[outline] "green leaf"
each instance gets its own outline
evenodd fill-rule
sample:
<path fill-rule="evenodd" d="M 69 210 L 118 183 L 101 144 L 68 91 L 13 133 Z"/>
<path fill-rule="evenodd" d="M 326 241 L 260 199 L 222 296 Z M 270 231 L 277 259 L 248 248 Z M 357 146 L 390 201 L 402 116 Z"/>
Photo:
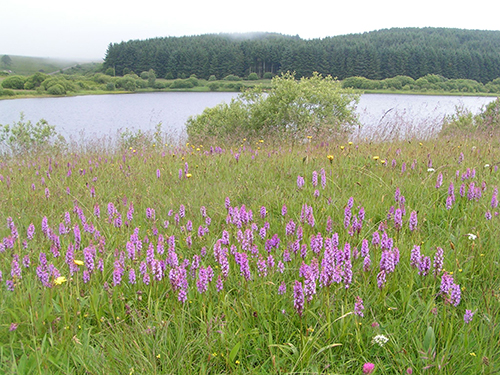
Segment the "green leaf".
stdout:
<path fill-rule="evenodd" d="M 232 349 L 229 355 L 229 359 L 232 364 L 234 362 L 237 355 L 241 346 L 241 342 L 238 342 Z"/>
<path fill-rule="evenodd" d="M 433 328 L 430 326 L 428 326 L 424 339 L 423 343 L 423 347 L 426 352 L 433 351 L 435 346 L 435 334 Z"/>

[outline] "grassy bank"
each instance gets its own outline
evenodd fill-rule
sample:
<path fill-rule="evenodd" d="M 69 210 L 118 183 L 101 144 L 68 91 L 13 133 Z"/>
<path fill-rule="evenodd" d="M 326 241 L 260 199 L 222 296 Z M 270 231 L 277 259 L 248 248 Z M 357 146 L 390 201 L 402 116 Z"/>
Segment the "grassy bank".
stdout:
<path fill-rule="evenodd" d="M 500 146 L 496 138 L 457 137 L 447 140 L 356 143 L 326 142 L 312 138 L 298 145 L 263 140 L 239 140 L 229 144 L 171 146 L 159 139 L 121 149 L 73 148 L 64 153 L 3 158 L 0 163 L 0 237 L 0 279 L 0 372 L 8 374 L 53 374 L 288 373 L 362 374 L 365 363 L 374 363 L 374 374 L 429 373 L 493 374 L 500 366 L 499 337 L 500 290 L 498 242 L 499 234 L 498 197 Z"/>

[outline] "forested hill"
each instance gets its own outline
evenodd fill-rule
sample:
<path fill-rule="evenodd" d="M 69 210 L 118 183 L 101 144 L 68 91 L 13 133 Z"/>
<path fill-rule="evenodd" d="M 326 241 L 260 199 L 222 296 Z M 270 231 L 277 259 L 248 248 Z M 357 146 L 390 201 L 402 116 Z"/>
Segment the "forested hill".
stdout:
<path fill-rule="evenodd" d="M 298 77 L 309 76 L 315 71 L 342 79 L 353 76 L 360 76 L 372 79 L 382 79 L 404 74 L 416 79 L 427 74 L 438 74 L 450 79 L 457 78 L 471 79 L 485 83 L 500 77 L 500 31 L 489 31 L 437 28 L 395 28 L 363 33 L 308 40 L 286 35 L 268 33 L 248 34 L 214 34 L 195 36 L 158 38 L 143 40 L 135 40 L 109 45 L 104 62 L 104 68 L 114 68 L 117 75 L 122 75 L 133 71 L 138 74 L 153 69 L 158 77 L 181 78 L 194 74 L 198 77 L 207 79 L 214 74 L 218 80 L 230 74 L 242 77 L 254 72 L 261 76 L 268 72 L 273 74 L 294 70 Z"/>

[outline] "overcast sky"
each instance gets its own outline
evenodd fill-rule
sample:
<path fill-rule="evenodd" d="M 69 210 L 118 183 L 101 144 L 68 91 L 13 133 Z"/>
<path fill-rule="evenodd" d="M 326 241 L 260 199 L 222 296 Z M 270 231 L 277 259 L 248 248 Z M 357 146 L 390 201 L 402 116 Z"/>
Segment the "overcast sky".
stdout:
<path fill-rule="evenodd" d="M 444 0 L 425 0 L 406 2 L 399 0 L 332 0 L 286 1 L 256 0 L 250 1 L 218 0 L 150 1 L 84 0 L 80 1 L 46 0 L 0 0 L 0 17 L 2 28 L 0 36 L 0 54 L 62 58 L 99 60 L 104 58 L 108 44 L 135 39 L 228 32 L 274 32 L 302 37 L 307 39 L 363 32 L 394 27 L 447 27 L 467 29 L 500 30 L 500 2 L 496 0 L 479 0 L 467 2 Z"/>

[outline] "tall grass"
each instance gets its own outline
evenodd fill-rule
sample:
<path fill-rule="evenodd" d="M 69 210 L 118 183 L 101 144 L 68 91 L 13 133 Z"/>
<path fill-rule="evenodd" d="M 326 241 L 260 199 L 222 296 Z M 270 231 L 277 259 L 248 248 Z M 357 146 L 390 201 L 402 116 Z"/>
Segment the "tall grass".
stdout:
<path fill-rule="evenodd" d="M 364 363 L 373 363 L 377 374 L 428 373 L 494 374 L 500 368 L 499 325 L 500 296 L 498 239 L 500 235 L 497 199 L 500 151 L 497 138 L 457 138 L 445 140 L 340 143 L 311 138 L 300 144 L 273 143 L 271 139 L 239 140 L 230 144 L 168 146 L 157 144 L 94 151 L 80 149 L 52 155 L 5 158 L 0 163 L 0 270 L 2 274 L 0 301 L 0 372 L 8 374 L 58 374 L 299 373 L 362 374 Z M 474 314 L 470 322 L 463 320 L 468 309 Z M 305 294 L 301 305 L 299 289 Z M 441 266 L 439 247 L 444 254 Z"/>

